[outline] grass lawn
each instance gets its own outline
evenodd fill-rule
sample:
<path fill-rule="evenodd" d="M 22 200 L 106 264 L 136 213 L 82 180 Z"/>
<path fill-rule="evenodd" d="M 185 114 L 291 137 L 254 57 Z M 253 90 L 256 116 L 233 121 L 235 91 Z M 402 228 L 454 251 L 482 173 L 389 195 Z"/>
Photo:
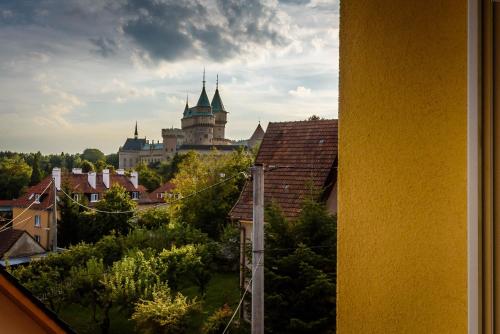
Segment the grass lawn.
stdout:
<path fill-rule="evenodd" d="M 203 324 L 208 317 L 217 309 L 222 307 L 226 302 L 233 310 L 239 301 L 239 273 L 234 273 L 220 273 L 214 274 L 207 288 L 206 294 L 204 298 L 198 297 L 198 288 L 194 286 L 184 289 L 181 292 L 190 298 L 196 297 L 200 305 L 201 312 L 197 313 L 191 318 L 188 330 L 189 334 L 201 333 Z M 79 334 L 100 334 L 100 329 L 91 319 L 91 309 L 74 304 L 62 309 L 59 314 L 61 318 L 73 327 Z M 129 334 L 136 333 L 133 322 L 127 319 L 117 308 L 113 308 L 110 315 L 111 323 L 109 334 Z"/>
<path fill-rule="evenodd" d="M 221 307 L 226 303 L 233 309 L 237 306 L 240 297 L 239 286 L 239 274 L 235 272 L 236 273 L 218 273 L 214 275 L 208 285 L 206 294 L 204 298 L 196 297 L 201 304 L 201 312 L 192 317 L 187 333 L 192 334 L 197 333 L 201 333 L 203 324 L 208 317 L 217 309 Z M 198 296 L 198 288 L 194 286 L 181 291 L 183 294 L 191 298 Z"/>

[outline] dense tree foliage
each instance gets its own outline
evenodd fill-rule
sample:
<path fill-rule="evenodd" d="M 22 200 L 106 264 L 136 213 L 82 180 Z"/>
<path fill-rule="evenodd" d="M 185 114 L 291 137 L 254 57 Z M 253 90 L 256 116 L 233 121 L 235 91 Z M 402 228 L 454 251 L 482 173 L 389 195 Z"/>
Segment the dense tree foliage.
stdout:
<path fill-rule="evenodd" d="M 150 192 L 158 188 L 162 183 L 162 178 L 155 170 L 150 168 L 144 163 L 140 163 L 134 168 L 140 175 L 139 179 L 139 183 L 145 187 L 149 193 Z"/>
<path fill-rule="evenodd" d="M 183 159 L 179 166 L 179 171 L 172 181 L 175 186 L 174 193 L 184 199 L 169 206 L 171 215 L 200 229 L 214 239 L 218 239 L 227 222 L 228 213 L 237 200 L 245 181 L 245 175 L 248 171 L 253 161 L 253 155 L 245 150 L 240 150 L 229 154 L 221 155 L 215 151 L 206 155 L 200 155 L 194 152 L 190 152 Z M 193 196 L 196 193 L 203 189 L 203 192 Z"/>
<path fill-rule="evenodd" d="M 95 164 L 99 161 L 103 161 L 107 160 L 103 152 L 97 149 L 93 148 L 88 148 L 83 151 L 83 152 L 81 156 L 82 159 L 87 160 Z"/>
<path fill-rule="evenodd" d="M 41 181 L 43 177 L 42 172 L 40 168 L 40 159 L 41 155 L 39 151 L 38 153 L 34 155 L 34 158 L 32 166 L 32 171 L 29 185 L 31 186 L 37 184 Z"/>
<path fill-rule="evenodd" d="M 266 211 L 265 241 L 266 245 L 265 274 L 266 332 L 273 333 L 335 333 L 336 295 L 336 218 L 328 213 L 323 204 L 309 200 L 304 204 L 300 217 L 295 221 L 287 221 L 276 206 L 269 207 Z"/>
<path fill-rule="evenodd" d="M 27 185 L 29 184 L 32 171 L 31 167 L 26 163 L 22 157 L 15 155 L 9 158 L 5 157 L 0 159 L 0 199 L 9 199 L 18 198 L 24 191 Z"/>

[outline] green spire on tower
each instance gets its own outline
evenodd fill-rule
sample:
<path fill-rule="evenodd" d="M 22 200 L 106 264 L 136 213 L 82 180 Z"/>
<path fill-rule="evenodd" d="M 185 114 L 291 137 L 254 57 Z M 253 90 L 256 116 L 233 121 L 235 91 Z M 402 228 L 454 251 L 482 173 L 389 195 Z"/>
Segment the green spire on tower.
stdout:
<path fill-rule="evenodd" d="M 211 106 L 212 108 L 212 112 L 225 112 L 225 109 L 220 96 L 218 88 L 218 75 L 217 73 L 216 86 L 216 90 L 214 96 L 212 100 Z"/>
<path fill-rule="evenodd" d="M 204 68 L 203 75 L 203 85 L 201 94 L 197 103 L 197 107 L 210 107 L 210 103 L 207 95 L 205 89 L 205 70 Z"/>

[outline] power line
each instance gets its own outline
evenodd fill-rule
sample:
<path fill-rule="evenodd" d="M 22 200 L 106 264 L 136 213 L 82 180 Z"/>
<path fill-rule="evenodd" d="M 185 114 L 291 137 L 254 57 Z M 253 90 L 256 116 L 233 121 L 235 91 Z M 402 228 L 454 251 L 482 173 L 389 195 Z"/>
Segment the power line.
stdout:
<path fill-rule="evenodd" d="M 222 334 L 225 334 L 233 320 L 238 311 L 241 306 L 246 295 L 251 285 L 252 281 L 253 278 L 262 258 L 262 255 L 261 255 L 258 260 L 256 268 L 254 270 L 245 290 L 233 314 L 225 328 Z"/>
<path fill-rule="evenodd" d="M 0 233 L 19 225 L 31 218 L 34 216 L 32 215 L 28 217 L 23 219 L 23 220 L 17 222 L 10 226 L 5 226 L 1 228 L 0 229 Z M 40 211 L 45 211 L 51 208 L 52 206 L 51 204 L 50 206 Z M 22 216 L 21 215 L 17 216 L 18 217 Z"/>
<path fill-rule="evenodd" d="M 85 208 L 85 209 L 101 213 L 112 214 L 123 214 L 136 213 L 136 212 L 150 209 L 173 204 L 180 201 L 196 196 L 200 193 L 215 187 L 228 181 L 235 178 L 241 174 L 246 175 L 244 172 L 240 172 L 227 178 L 193 193 L 173 200 L 166 203 L 162 203 L 155 205 L 152 207 L 140 208 L 136 210 L 116 211 L 109 211 L 101 210 L 87 206 L 77 201 L 68 194 L 61 188 L 60 191 L 73 202 L 81 207 Z"/>
<path fill-rule="evenodd" d="M 37 198 L 35 198 L 31 204 L 27 207 L 17 216 L 13 218 L 13 219 L 6 223 L 6 225 L 10 224 L 11 223 L 18 218 L 24 213 L 32 206 L 35 204 L 39 204 L 41 202 L 37 201 Z M 51 180 L 45 189 L 44 189 L 40 195 L 40 197 L 45 193 L 52 183 L 52 180 Z"/>
<path fill-rule="evenodd" d="M 19 218 L 29 209 L 35 204 L 39 204 L 39 201 L 38 203 L 36 198 L 29 206 L 25 208 L 22 212 L 7 223 L 1 228 L 0 229 L 0 233 L 5 231 L 18 225 L 33 217 L 33 215 L 30 216 L 24 219 L 20 222 L 15 223 L 9 226 L 13 221 Z M 52 181 L 51 180 L 45 189 L 44 189 L 40 195 L 40 197 L 45 193 L 52 183 Z M 41 211 L 47 210 L 49 208 L 46 208 Z"/>

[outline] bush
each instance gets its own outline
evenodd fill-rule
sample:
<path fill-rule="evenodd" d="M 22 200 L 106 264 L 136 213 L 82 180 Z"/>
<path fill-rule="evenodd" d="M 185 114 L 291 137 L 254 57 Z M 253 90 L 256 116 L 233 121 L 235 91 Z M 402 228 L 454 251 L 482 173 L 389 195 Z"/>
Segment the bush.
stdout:
<path fill-rule="evenodd" d="M 137 329 L 142 333 L 157 333 L 168 334 L 185 333 L 187 326 L 187 319 L 191 311 L 194 310 L 195 302 L 189 301 L 186 297 L 179 293 L 173 297 L 168 287 L 154 292 L 152 300 L 142 300 L 135 304 L 135 310 L 131 317 L 136 323 Z"/>
<path fill-rule="evenodd" d="M 207 320 L 203 328 L 203 333 L 210 334 L 219 334 L 223 332 L 228 323 L 231 318 L 233 312 L 228 304 L 224 304 L 221 308 L 217 309 Z M 229 329 L 235 326 L 232 323 Z"/>

